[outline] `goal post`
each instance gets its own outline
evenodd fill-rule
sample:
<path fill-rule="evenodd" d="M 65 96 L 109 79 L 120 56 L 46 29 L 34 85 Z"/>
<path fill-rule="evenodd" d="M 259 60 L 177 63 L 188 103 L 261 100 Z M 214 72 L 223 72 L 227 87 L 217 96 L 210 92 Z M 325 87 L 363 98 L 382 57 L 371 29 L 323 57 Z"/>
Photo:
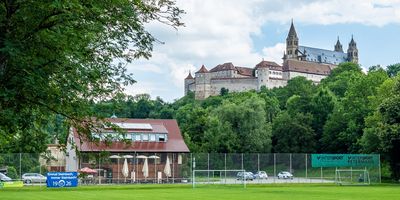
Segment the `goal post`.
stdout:
<path fill-rule="evenodd" d="M 336 169 L 335 174 L 335 183 L 339 185 L 370 185 L 370 178 L 368 170 L 365 168 L 363 169 Z"/>
<path fill-rule="evenodd" d="M 217 184 L 221 185 L 222 184 L 243 184 L 243 187 L 246 188 L 246 177 L 245 175 L 246 171 L 244 170 L 227 170 L 211 169 L 209 170 L 193 170 L 192 179 L 192 187 L 194 188 L 199 184 L 209 184 L 207 185 Z"/>

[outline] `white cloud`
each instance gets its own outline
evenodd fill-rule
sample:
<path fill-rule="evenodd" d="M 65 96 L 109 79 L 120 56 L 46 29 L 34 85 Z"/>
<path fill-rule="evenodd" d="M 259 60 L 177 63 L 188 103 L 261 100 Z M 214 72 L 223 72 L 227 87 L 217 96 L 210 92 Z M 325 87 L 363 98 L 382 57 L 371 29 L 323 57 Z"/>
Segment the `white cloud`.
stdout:
<path fill-rule="evenodd" d="M 256 52 L 253 45 L 252 36 L 262 34 L 261 27 L 271 22 L 283 24 L 288 24 L 293 17 L 296 23 L 329 25 L 330 24 L 359 23 L 374 26 L 382 26 L 392 23 L 400 23 L 400 0 L 316 0 L 281 1 L 277 0 L 178 0 L 178 6 L 186 12 L 182 19 L 186 26 L 176 30 L 163 24 L 153 23 L 147 25 L 149 31 L 157 38 L 165 43 L 165 45 L 158 44 L 154 46 L 153 57 L 145 61 L 141 60 L 129 65 L 129 71 L 135 74 L 138 70 L 143 77 L 137 78 L 138 83 L 128 90 L 132 94 L 147 92 L 155 96 L 159 95 L 160 89 L 170 91 L 167 96 L 161 97 L 169 101 L 183 95 L 183 80 L 189 71 L 194 72 L 203 64 L 209 69 L 224 62 L 233 62 L 236 66 L 254 67 L 261 59 L 274 61 L 282 64 L 281 56 L 285 47 L 284 43 L 276 43 L 275 45 L 262 48 L 262 52 Z M 149 75 L 142 75 L 145 71 Z M 143 84 L 138 80 L 144 80 Z"/>
<path fill-rule="evenodd" d="M 276 2 L 275 10 L 268 7 L 262 7 L 261 10 L 263 10 L 262 14 L 264 14 L 263 18 L 267 21 L 271 21 L 283 23 L 287 23 L 292 17 L 298 22 L 309 24 L 319 24 L 324 25 L 350 23 L 358 23 L 375 26 L 383 26 L 392 23 L 400 23 L 400 17 L 399 13 L 400 5 L 400 0 L 325 0 L 305 0 L 294 2 L 288 1 Z"/>
<path fill-rule="evenodd" d="M 283 63 L 282 62 L 283 52 L 284 52 L 286 47 L 285 44 L 286 43 L 277 43 L 277 44 L 271 47 L 264 47 L 262 51 L 265 57 L 264 58 L 264 59 L 269 61 L 273 61 L 279 64 Z"/>
<path fill-rule="evenodd" d="M 129 67 L 131 71 L 132 70 L 145 71 L 145 72 L 158 73 L 158 74 L 162 73 L 162 69 L 156 64 L 142 62 L 141 64 L 134 64 Z"/>

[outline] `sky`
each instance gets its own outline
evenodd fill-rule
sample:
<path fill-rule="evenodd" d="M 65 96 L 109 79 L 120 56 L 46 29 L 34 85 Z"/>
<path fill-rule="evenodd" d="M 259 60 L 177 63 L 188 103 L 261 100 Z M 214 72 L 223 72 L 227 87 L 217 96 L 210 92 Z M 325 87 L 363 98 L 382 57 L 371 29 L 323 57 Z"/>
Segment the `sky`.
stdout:
<path fill-rule="evenodd" d="M 165 101 L 171 102 L 184 96 L 184 79 L 190 71 L 194 74 L 203 64 L 209 69 L 226 62 L 231 62 L 236 66 L 253 67 L 263 59 L 281 64 L 286 39 L 290 26 L 291 20 L 293 19 L 300 45 L 333 50 L 335 42 L 339 36 L 345 52 L 353 34 L 359 51 L 359 63 L 365 70 L 374 65 L 384 66 L 400 62 L 400 0 L 177 0 L 177 6 L 187 12 L 181 17 L 186 26 L 176 29 L 160 23 L 151 23 L 146 25 L 147 30 L 163 43 L 154 44 L 153 55 L 149 60 L 139 59 L 127 65 L 128 72 L 132 73 L 137 83 L 126 87 L 125 93 L 132 95 L 147 93 L 153 98 L 160 97 Z"/>

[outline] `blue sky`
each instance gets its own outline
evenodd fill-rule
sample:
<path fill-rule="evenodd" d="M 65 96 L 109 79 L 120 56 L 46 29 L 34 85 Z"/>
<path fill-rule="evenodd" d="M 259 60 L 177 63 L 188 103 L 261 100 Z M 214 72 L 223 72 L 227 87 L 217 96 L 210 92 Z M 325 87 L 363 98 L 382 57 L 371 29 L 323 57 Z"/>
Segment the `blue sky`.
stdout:
<path fill-rule="evenodd" d="M 379 64 L 383 66 L 400 62 L 399 46 L 400 42 L 400 0 L 328 0 L 324 1 L 312 0 L 285 1 L 269 0 L 178 0 L 178 6 L 187 12 L 181 19 L 186 25 L 177 30 L 159 23 L 152 23 L 147 25 L 148 30 L 161 41 L 166 44 L 155 44 L 152 58 L 148 60 L 138 60 L 128 65 L 128 71 L 132 73 L 137 83 L 126 88 L 126 93 L 133 95 L 147 92 L 153 98 L 158 96 L 165 100 L 170 102 L 183 96 L 183 81 L 189 71 L 194 72 L 203 64 L 209 69 L 221 63 L 230 62 L 237 66 L 253 67 L 263 59 L 282 63 L 281 59 L 285 46 L 284 44 L 292 17 L 298 34 L 300 45 L 332 50 L 338 35 L 345 51 L 353 34 L 359 50 L 360 63 L 365 70 L 370 66 Z"/>

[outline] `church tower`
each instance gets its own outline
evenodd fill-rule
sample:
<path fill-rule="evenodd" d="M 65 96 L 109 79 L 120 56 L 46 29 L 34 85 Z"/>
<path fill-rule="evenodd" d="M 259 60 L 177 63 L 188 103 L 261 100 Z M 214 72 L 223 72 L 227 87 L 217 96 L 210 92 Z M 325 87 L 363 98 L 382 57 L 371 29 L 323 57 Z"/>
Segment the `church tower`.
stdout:
<path fill-rule="evenodd" d="M 349 62 L 358 63 L 358 51 L 356 43 L 353 38 L 353 35 L 352 38 L 349 44 L 349 46 L 347 52 L 348 56 L 348 60 Z"/>
<path fill-rule="evenodd" d="M 292 20 L 290 29 L 288 35 L 286 39 L 286 58 L 289 59 L 298 59 L 298 45 L 299 39 L 298 39 L 296 31 Z"/>
<path fill-rule="evenodd" d="M 343 53 L 343 50 L 342 45 L 339 40 L 339 37 L 338 37 L 336 45 L 334 47 L 334 51 Z"/>

